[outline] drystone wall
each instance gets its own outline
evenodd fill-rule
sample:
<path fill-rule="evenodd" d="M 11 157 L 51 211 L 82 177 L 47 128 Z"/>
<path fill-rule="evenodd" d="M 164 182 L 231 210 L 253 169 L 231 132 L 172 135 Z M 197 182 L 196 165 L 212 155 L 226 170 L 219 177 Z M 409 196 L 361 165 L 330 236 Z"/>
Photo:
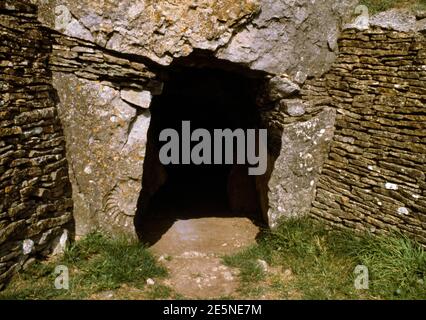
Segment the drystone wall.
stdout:
<path fill-rule="evenodd" d="M 51 50 L 49 34 L 42 30 L 37 20 L 36 7 L 17 1 L 1 1 L 0 6 L 0 289 L 13 272 L 33 260 L 35 256 L 47 255 L 62 248 L 68 237 L 73 231 L 71 189 L 68 177 L 68 166 L 65 154 L 65 141 L 55 104 L 56 93 L 51 84 L 52 80 L 48 70 L 48 62 Z"/>
<path fill-rule="evenodd" d="M 314 105 L 331 105 L 337 111 L 335 132 L 328 157 L 317 185 L 316 196 L 311 213 L 315 218 L 324 219 L 333 225 L 377 232 L 392 229 L 398 229 L 426 243 L 426 100 L 426 41 L 424 33 L 411 31 L 403 32 L 373 26 L 366 31 L 348 30 L 341 35 L 339 41 L 340 54 L 331 69 L 321 80 L 309 80 L 302 93 Z"/>

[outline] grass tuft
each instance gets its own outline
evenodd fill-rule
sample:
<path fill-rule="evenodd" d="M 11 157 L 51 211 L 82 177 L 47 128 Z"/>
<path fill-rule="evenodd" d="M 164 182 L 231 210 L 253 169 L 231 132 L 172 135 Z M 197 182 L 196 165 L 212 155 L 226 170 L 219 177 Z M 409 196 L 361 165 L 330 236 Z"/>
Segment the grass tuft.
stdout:
<path fill-rule="evenodd" d="M 240 269 L 241 286 L 237 298 L 298 299 L 426 299 L 426 254 L 422 246 L 404 235 L 397 233 L 378 235 L 355 233 L 351 231 L 331 230 L 323 224 L 308 218 L 286 220 L 275 230 L 263 232 L 256 244 L 236 254 L 223 257 L 225 265 Z M 71 246 L 60 260 L 34 264 L 25 271 L 16 276 L 6 290 L 0 293 L 0 299 L 95 299 L 110 296 L 114 298 L 181 299 L 173 290 L 157 281 L 153 286 L 145 287 L 147 278 L 160 278 L 166 276 L 166 270 L 157 264 L 155 259 L 146 248 L 138 243 L 132 243 L 123 238 L 111 239 L 99 233 L 93 233 Z M 70 289 L 66 291 L 54 289 L 54 270 L 57 265 L 66 265 L 70 272 Z M 355 269 L 357 265 L 367 266 L 369 274 L 369 288 L 362 290 L 355 288 Z M 267 261 L 268 269 L 265 273 L 258 260 Z"/>
<path fill-rule="evenodd" d="M 347 237 L 342 244 L 345 251 L 359 264 L 369 267 L 371 283 L 371 290 L 382 297 L 388 299 L 393 298 L 408 299 L 418 297 L 426 298 L 426 253 L 421 246 L 404 235 L 399 233 L 392 233 L 388 235 L 375 236 L 368 234 L 360 239 Z"/>
<path fill-rule="evenodd" d="M 422 10 L 426 10 L 426 0 L 361 0 L 359 4 L 365 5 L 369 8 L 370 14 L 374 14 L 395 8 L 400 9 Z"/>
<path fill-rule="evenodd" d="M 143 288 L 148 278 L 160 278 L 167 275 L 165 268 L 158 265 L 153 255 L 140 243 L 130 242 L 124 238 L 111 239 L 99 233 L 92 233 L 74 244 L 67 250 L 62 258 L 55 261 L 36 263 L 27 270 L 17 275 L 5 291 L 0 294 L 0 299 L 52 299 L 85 298 L 102 291 L 117 289 L 124 285 L 131 285 L 136 288 Z M 69 268 L 70 280 L 70 290 L 57 290 L 54 286 L 55 275 L 54 270 L 57 265 L 64 265 Z"/>
<path fill-rule="evenodd" d="M 315 299 L 426 299 L 426 254 L 422 246 L 403 235 L 395 233 L 387 235 L 375 236 L 368 234 L 356 234 L 350 231 L 329 230 L 322 224 L 308 218 L 287 220 L 275 230 L 264 234 L 257 244 L 238 254 L 224 257 L 224 263 L 241 270 L 241 294 L 250 298 L 264 296 L 276 298 Z M 354 285 L 355 276 L 354 272 L 356 265 L 365 265 L 369 271 L 369 290 L 357 290 Z M 268 262 L 274 271 L 263 275 L 256 262 L 259 258 Z"/>

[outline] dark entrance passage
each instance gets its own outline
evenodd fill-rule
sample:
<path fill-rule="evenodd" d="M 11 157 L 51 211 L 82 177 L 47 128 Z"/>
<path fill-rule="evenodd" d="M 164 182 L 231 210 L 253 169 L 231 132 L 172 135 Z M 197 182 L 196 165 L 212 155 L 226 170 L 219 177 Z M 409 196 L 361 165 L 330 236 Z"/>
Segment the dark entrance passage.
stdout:
<path fill-rule="evenodd" d="M 260 80 L 235 72 L 209 68 L 197 68 L 185 66 L 174 66 L 166 81 L 162 95 L 155 97 L 151 108 L 152 118 L 148 136 L 148 144 L 144 168 L 143 187 L 139 202 L 135 225 L 142 242 L 154 244 L 161 236 L 176 220 L 209 217 L 248 217 L 260 223 L 261 217 L 255 177 L 248 175 L 248 167 L 244 165 L 200 165 L 188 164 L 162 165 L 159 160 L 160 149 L 166 143 L 159 141 L 160 132 L 165 129 L 174 129 L 180 134 L 182 130 L 182 121 L 190 121 L 191 131 L 200 128 L 207 129 L 213 137 L 213 129 L 251 129 L 258 128 L 260 122 L 258 109 L 255 102 Z M 194 141 L 191 146 L 197 145 Z"/>

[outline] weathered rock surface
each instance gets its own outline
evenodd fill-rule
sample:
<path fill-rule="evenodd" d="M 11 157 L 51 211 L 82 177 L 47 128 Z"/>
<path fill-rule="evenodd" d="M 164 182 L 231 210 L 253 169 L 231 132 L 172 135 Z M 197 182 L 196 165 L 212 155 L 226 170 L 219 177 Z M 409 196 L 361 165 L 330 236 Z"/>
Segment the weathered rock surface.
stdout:
<path fill-rule="evenodd" d="M 299 93 L 300 89 L 299 85 L 295 83 L 286 76 L 280 75 L 281 76 L 276 76 L 271 79 L 268 84 L 268 88 L 267 88 L 269 95 L 269 100 L 274 101 L 290 97 L 292 95 Z"/>
<path fill-rule="evenodd" d="M 251 68 L 277 74 L 288 73 L 294 75 L 299 71 L 312 75 L 320 74 L 327 70 L 335 57 L 335 53 L 330 50 L 330 44 L 336 43 L 343 17 L 350 15 L 357 2 L 356 0 L 333 1 L 321 0 L 313 2 L 308 0 L 246 0 L 236 2 L 232 0 L 214 0 L 169 2 L 164 0 L 152 2 L 141 0 L 110 1 L 90 0 L 75 1 L 71 0 L 33 0 L 40 4 L 40 19 L 49 26 L 68 35 L 88 40 L 108 49 L 145 56 L 161 64 L 170 64 L 174 58 L 188 55 L 195 49 L 203 49 L 216 52 L 218 58 L 249 65 Z"/>
<path fill-rule="evenodd" d="M 280 101 L 280 106 L 286 114 L 290 116 L 297 117 L 301 116 L 305 114 L 307 108 L 307 104 L 301 99 L 284 99 Z"/>
<path fill-rule="evenodd" d="M 349 29 L 366 30 L 370 27 L 370 18 L 369 9 L 367 6 L 363 5 L 359 5 L 355 8 L 354 13 L 354 14 L 358 16 L 351 22 L 347 24 L 345 24 L 343 28 L 345 29 Z"/>
<path fill-rule="evenodd" d="M 239 32 L 234 35 L 229 43 L 218 50 L 217 57 L 249 65 L 252 69 L 263 70 L 275 74 L 287 73 L 293 76 L 298 72 L 302 72 L 311 76 L 321 74 L 328 70 L 336 55 L 329 47 L 336 43 L 343 19 L 350 15 L 358 2 L 349 0 L 341 1 L 333 1 L 321 0 L 317 1 L 301 0 L 260 0 L 261 12 Z"/>
<path fill-rule="evenodd" d="M 137 91 L 130 89 L 122 89 L 120 93 L 122 99 L 127 102 L 142 108 L 147 109 L 150 107 L 152 96 L 150 91 Z"/>
<path fill-rule="evenodd" d="M 195 48 L 214 50 L 228 42 L 236 28 L 244 23 L 259 11 L 259 4 L 252 0 L 236 1 L 219 1 L 205 0 L 196 2 L 188 0 L 176 2 L 163 1 L 126 0 L 118 2 L 113 1 L 89 0 L 76 1 L 68 0 L 63 1 L 49 0 L 40 16 L 43 21 L 53 28 L 63 31 L 72 30 L 74 34 L 68 33 L 70 35 L 85 39 L 90 35 L 94 42 L 108 49 L 142 55 L 162 64 L 169 64 L 176 57 L 187 55 Z M 61 6 L 55 15 L 57 5 Z M 77 31 L 82 33 L 76 36 Z"/>
<path fill-rule="evenodd" d="M 275 227 L 281 218 L 288 218 L 306 215 L 310 210 L 312 201 L 314 200 L 314 191 L 316 187 L 316 183 L 323 164 L 326 159 L 327 152 L 334 133 L 335 110 L 328 108 L 310 120 L 305 122 L 298 122 L 283 126 L 281 134 L 281 149 L 278 157 L 274 159 L 271 155 L 270 158 L 267 175 L 258 178 L 258 187 L 263 195 L 262 208 L 270 226 Z"/>
<path fill-rule="evenodd" d="M 416 27 L 416 18 L 411 11 L 407 10 L 402 10 L 395 9 L 379 13 L 371 17 L 370 24 L 373 26 L 391 29 L 403 32 L 415 31 Z"/>
<path fill-rule="evenodd" d="M 73 197 L 75 206 L 74 215 L 77 227 L 76 234 L 84 234 L 99 226 L 108 231 L 126 233 L 132 235 L 134 231 L 133 220 L 136 210 L 137 202 L 142 186 L 142 176 L 148 127 L 150 122 L 150 110 L 136 109 L 121 99 L 120 91 L 100 83 L 80 79 L 73 75 L 55 73 L 53 82 L 61 99 L 59 106 L 59 114 L 63 123 L 67 142 L 67 154 L 70 164 L 71 178 L 74 188 Z"/>

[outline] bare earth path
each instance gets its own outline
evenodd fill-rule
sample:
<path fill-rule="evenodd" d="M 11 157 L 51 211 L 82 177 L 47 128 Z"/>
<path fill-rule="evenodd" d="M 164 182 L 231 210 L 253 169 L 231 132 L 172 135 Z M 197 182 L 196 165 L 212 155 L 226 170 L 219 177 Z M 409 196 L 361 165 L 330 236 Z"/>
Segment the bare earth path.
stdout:
<path fill-rule="evenodd" d="M 259 232 L 259 228 L 251 219 L 244 217 L 186 217 L 174 218 L 151 216 L 144 221 L 144 238 L 153 244 L 150 249 L 158 259 L 168 270 L 168 276 L 164 279 L 155 279 L 155 285 L 163 285 L 169 287 L 175 293 L 189 299 L 200 299 L 223 298 L 231 296 L 235 297 L 239 286 L 238 270 L 223 265 L 221 257 L 226 254 L 238 252 L 256 242 L 256 237 Z M 134 300 L 151 298 L 147 296 L 150 286 L 142 290 L 129 285 L 124 285 L 116 290 L 105 291 L 92 295 L 90 299 L 101 300 L 130 299 Z"/>
<path fill-rule="evenodd" d="M 238 252 L 255 243 L 259 228 L 253 220 L 248 217 L 230 210 L 228 203 L 228 196 L 226 186 L 227 176 L 213 170 L 207 178 L 204 171 L 199 172 L 186 171 L 180 173 L 161 188 L 151 200 L 150 207 L 143 216 L 138 229 L 142 238 L 141 242 L 149 244 L 152 251 L 169 271 L 169 277 L 161 282 L 186 298 L 197 298 L 202 299 L 226 297 L 234 294 L 239 286 L 238 270 L 229 268 L 222 264 L 222 255 Z"/>
<path fill-rule="evenodd" d="M 188 298 L 198 298 L 202 299 L 226 297 L 234 294 L 239 285 L 238 280 L 238 271 L 224 266 L 221 261 L 221 256 L 239 251 L 243 248 L 255 243 L 255 239 L 260 229 L 249 219 L 241 217 L 232 217 L 228 218 L 222 217 L 202 217 L 175 221 L 170 227 L 151 248 L 151 249 L 169 270 L 169 277 L 162 283 L 172 288 L 178 293 Z M 164 224 L 158 222 L 162 218 L 156 218 L 146 225 L 146 232 L 158 233 L 156 226 Z"/>

